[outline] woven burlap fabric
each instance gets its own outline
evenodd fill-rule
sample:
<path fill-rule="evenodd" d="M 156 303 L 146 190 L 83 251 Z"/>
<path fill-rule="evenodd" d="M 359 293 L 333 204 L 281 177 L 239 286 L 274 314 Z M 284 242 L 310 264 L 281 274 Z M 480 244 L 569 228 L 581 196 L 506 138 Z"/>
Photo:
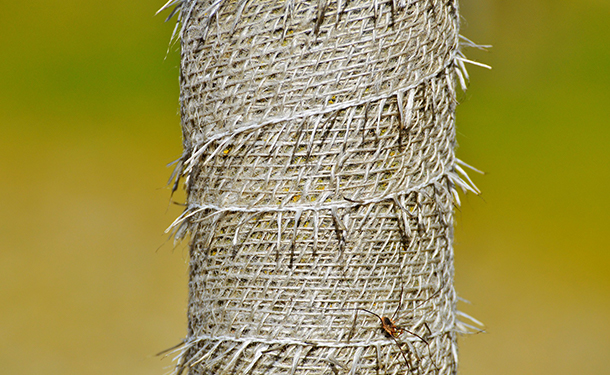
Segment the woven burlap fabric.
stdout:
<path fill-rule="evenodd" d="M 463 173 L 454 154 L 455 132 L 456 81 L 464 81 L 463 59 L 459 51 L 458 12 L 456 1 L 256 1 L 189 1 L 179 3 L 181 58 L 180 100 L 185 151 L 178 166 L 187 190 L 187 210 L 174 222 L 178 237 L 190 232 L 189 332 L 179 355 L 177 371 L 192 374 L 416 374 L 454 374 L 457 368 L 456 321 L 456 296 L 453 285 L 453 208 L 457 201 L 456 187 L 473 190 L 457 173 Z M 380 316 L 391 317 L 399 328 L 392 338 L 381 329 Z"/>

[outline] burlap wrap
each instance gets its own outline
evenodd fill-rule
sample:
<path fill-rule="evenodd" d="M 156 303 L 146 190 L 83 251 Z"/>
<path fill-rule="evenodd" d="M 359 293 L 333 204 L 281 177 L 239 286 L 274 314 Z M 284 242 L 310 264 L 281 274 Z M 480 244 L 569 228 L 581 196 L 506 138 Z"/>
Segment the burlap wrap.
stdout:
<path fill-rule="evenodd" d="M 459 203 L 455 186 L 474 191 L 454 155 L 455 131 L 456 81 L 465 82 L 464 59 L 459 51 L 458 14 L 456 0 L 384 1 L 186 0 L 178 4 L 181 47 L 181 109 L 185 151 L 178 168 L 187 188 L 187 208 L 174 224 L 178 237 L 191 232 L 188 335 L 179 353 L 178 373 L 200 374 L 455 374 L 457 365 L 456 330 L 456 295 L 453 285 L 453 206 Z M 398 328 L 395 338 L 384 334 L 378 315 L 393 318 Z"/>

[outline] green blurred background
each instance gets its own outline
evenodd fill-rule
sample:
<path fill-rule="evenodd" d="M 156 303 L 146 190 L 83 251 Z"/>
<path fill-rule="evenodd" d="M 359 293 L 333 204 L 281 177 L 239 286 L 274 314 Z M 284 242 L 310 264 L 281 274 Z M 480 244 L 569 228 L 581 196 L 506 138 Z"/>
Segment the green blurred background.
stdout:
<path fill-rule="evenodd" d="M 178 53 L 175 45 L 165 57 L 174 22 L 163 24 L 164 15 L 152 17 L 164 1 L 117 1 L 91 2 L 36 0 L 23 3 L 2 0 L 0 16 L 0 170 L 3 181 L 0 185 L 0 369 L 3 374 L 165 374 L 172 366 L 171 360 L 154 357 L 154 353 L 180 342 L 186 330 L 187 277 L 187 245 L 172 246 L 163 231 L 182 209 L 170 203 L 165 183 L 172 170 L 164 166 L 182 153 L 178 112 Z M 463 197 L 463 205 L 456 215 L 456 284 L 460 296 L 473 302 L 459 307 L 486 324 L 487 333 L 461 338 L 461 374 L 601 374 L 610 372 L 610 260 L 608 226 L 610 174 L 609 130 L 610 106 L 610 0 L 462 0 L 463 34 L 478 43 L 494 45 L 488 52 L 466 49 L 467 57 L 494 66 L 491 71 L 470 65 L 471 85 L 458 110 L 458 156 L 488 173 L 472 176 L 484 195 Z"/>

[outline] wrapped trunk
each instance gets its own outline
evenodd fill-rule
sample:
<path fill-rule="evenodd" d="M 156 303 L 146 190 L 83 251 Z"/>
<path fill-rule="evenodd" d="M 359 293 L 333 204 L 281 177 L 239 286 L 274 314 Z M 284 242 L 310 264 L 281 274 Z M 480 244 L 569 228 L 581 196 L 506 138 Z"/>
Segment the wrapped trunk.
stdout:
<path fill-rule="evenodd" d="M 178 237 L 191 233 L 188 331 L 176 371 L 192 374 L 455 374 L 457 370 L 456 319 L 456 295 L 453 284 L 453 206 L 458 203 L 456 187 L 474 191 L 455 156 L 455 132 L 456 82 L 464 82 L 465 72 L 459 45 L 459 19 L 457 1 L 297 0 L 185 0 L 178 3 L 181 50 L 181 110 L 185 152 L 179 163 L 179 176 L 185 177 L 187 208 L 174 224 Z"/>

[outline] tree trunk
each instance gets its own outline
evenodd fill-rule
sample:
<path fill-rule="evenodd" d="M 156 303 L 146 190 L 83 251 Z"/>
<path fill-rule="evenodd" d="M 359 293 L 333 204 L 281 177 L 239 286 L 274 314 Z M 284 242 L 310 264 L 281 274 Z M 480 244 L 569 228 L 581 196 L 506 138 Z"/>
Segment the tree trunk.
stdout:
<path fill-rule="evenodd" d="M 175 225 L 178 237 L 190 232 L 189 326 L 176 371 L 192 374 L 455 374 L 457 370 L 456 320 L 456 295 L 453 284 L 453 206 L 459 203 L 456 187 L 474 191 L 454 155 L 456 82 L 464 82 L 463 58 L 459 48 L 457 1 L 297 0 L 185 0 L 179 3 L 181 49 L 181 108 L 184 148 L 179 174 L 185 177 L 187 208 Z"/>

